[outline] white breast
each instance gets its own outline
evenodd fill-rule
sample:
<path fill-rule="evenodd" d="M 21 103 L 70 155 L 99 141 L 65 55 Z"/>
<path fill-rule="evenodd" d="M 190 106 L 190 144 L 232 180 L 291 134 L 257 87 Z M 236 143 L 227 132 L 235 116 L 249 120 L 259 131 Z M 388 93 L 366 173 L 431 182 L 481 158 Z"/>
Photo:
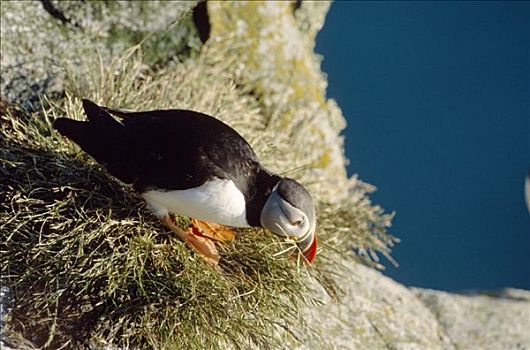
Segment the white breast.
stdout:
<path fill-rule="evenodd" d="M 146 191 L 142 195 L 155 214 L 160 217 L 164 216 L 169 212 L 186 216 L 200 220 L 208 221 L 231 226 L 242 227 L 247 227 L 245 199 L 243 195 L 231 180 L 224 180 L 215 178 L 199 187 L 185 190 L 173 190 L 169 191 L 153 190 Z"/>

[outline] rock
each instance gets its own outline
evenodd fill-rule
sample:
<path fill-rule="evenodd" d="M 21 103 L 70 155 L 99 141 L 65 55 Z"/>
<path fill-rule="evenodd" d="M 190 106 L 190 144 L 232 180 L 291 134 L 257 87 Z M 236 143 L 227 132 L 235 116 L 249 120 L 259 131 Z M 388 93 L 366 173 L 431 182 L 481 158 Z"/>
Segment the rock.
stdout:
<path fill-rule="evenodd" d="M 530 291 L 514 289 L 508 289 L 497 292 L 476 292 L 464 294 L 447 293 L 439 291 L 422 289 L 411 289 L 437 319 L 440 326 L 449 338 L 456 349 L 489 349 L 493 350 L 512 349 L 530 349 Z"/>
<path fill-rule="evenodd" d="M 283 131 L 275 137 L 287 137 L 287 142 L 276 142 L 276 154 L 262 158 L 266 166 L 273 169 L 282 169 L 292 177 L 307 185 L 310 191 L 320 202 L 320 222 L 325 222 L 332 217 L 336 227 L 344 227 L 344 231 L 320 226 L 319 230 L 333 231 L 335 247 L 349 251 L 353 249 L 369 263 L 377 259 L 377 251 L 390 259 L 390 247 L 398 240 L 386 233 L 393 216 L 371 202 L 368 193 L 375 191 L 374 187 L 361 181 L 356 175 L 348 177 L 346 170 L 347 160 L 344 155 L 342 131 L 346 125 L 346 121 L 334 99 L 326 99 L 327 80 L 320 69 L 320 57 L 314 53 L 316 35 L 322 26 L 330 3 L 304 1 L 298 9 L 290 2 L 265 2 L 253 1 L 223 2 L 213 1 L 208 3 L 208 12 L 211 28 L 206 55 L 217 58 L 216 64 L 224 66 L 229 73 L 258 99 L 267 129 Z M 268 140 L 263 138 L 252 144 L 260 150 L 260 144 Z"/>
<path fill-rule="evenodd" d="M 310 325 L 318 330 L 322 337 L 323 343 L 334 349 L 455 349 L 434 315 L 411 290 L 387 277 L 377 271 L 360 264 L 344 263 L 343 280 L 344 295 L 339 303 L 328 300 L 324 306 L 307 310 Z M 320 344 L 315 344 L 310 341 L 301 349 L 308 349 L 319 348 Z"/>
<path fill-rule="evenodd" d="M 344 276 L 343 285 L 345 294 L 339 304 L 325 299 L 325 305 L 317 308 L 307 308 L 306 313 L 309 324 L 317 329 L 323 338 L 314 342 L 309 340 L 299 349 L 309 349 L 326 347 L 336 349 L 470 349 L 530 349 L 530 291 L 514 289 L 509 289 L 492 293 L 478 291 L 466 294 L 459 294 L 433 290 L 406 287 L 385 276 L 379 272 L 359 264 L 345 263 L 344 268 Z"/>
<path fill-rule="evenodd" d="M 150 65 L 165 64 L 179 54 L 185 53 L 189 55 L 190 51 L 199 49 L 201 45 L 189 11 L 197 2 L 135 1 L 131 2 L 115 1 L 69 1 L 43 0 L 30 2 L 20 1 L 2 1 L 0 11 L 2 20 L 0 25 L 2 74 L 0 84 L 3 97 L 19 104 L 27 110 L 36 110 L 40 104 L 39 99 L 45 95 L 49 98 L 61 96 L 65 91 L 66 68 L 70 69 L 78 76 L 91 73 L 90 58 L 97 54 L 102 61 L 109 61 L 124 50 L 145 40 L 146 59 Z M 175 21 L 179 25 L 172 25 Z"/>
<path fill-rule="evenodd" d="M 320 200 L 337 203 L 349 195 L 348 189 L 352 187 L 348 182 L 345 165 L 346 161 L 343 155 L 343 140 L 339 133 L 345 128 L 346 122 L 334 100 L 326 98 L 325 90 L 327 83 L 320 69 L 320 58 L 314 54 L 315 38 L 318 31 L 323 25 L 326 12 L 329 6 L 329 2 L 308 2 L 294 13 L 292 3 L 288 2 L 260 2 L 250 1 L 233 3 L 227 2 L 208 2 L 208 10 L 211 26 L 210 43 L 212 51 L 216 52 L 231 48 L 230 55 L 237 59 L 227 68 L 233 72 L 236 80 L 252 86 L 254 94 L 258 97 L 264 114 L 268 117 L 268 125 L 280 125 L 292 134 L 293 142 L 288 145 L 295 149 L 297 154 L 302 154 L 305 164 L 294 164 L 289 167 L 303 166 L 310 163 L 315 172 L 326 173 L 320 178 L 333 186 L 319 186 Z M 296 132 L 293 128 L 304 128 L 300 133 L 304 137 L 297 137 Z M 310 183 L 309 177 L 305 182 Z M 310 177 L 310 170 L 306 176 Z"/>

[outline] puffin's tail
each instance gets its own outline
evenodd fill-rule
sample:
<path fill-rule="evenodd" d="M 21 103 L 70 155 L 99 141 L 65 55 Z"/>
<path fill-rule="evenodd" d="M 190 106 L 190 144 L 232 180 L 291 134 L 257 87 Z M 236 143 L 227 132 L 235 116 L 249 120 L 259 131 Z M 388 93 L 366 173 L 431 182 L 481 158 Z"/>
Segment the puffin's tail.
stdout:
<path fill-rule="evenodd" d="M 127 135 L 124 127 L 122 123 L 115 119 L 103 108 L 88 100 L 83 99 L 83 107 L 89 121 L 81 121 L 65 118 L 58 118 L 54 123 L 54 128 L 60 133 L 73 141 L 81 147 L 84 151 L 90 155 L 99 163 L 106 167 L 109 172 L 122 181 L 128 183 L 132 183 L 136 178 L 136 173 L 133 168 L 133 164 Z"/>

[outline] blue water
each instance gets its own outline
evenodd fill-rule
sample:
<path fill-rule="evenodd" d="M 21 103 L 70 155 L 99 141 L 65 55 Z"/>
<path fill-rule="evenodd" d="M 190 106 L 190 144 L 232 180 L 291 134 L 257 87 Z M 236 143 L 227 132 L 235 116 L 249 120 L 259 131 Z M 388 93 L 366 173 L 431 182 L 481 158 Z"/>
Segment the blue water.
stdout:
<path fill-rule="evenodd" d="M 386 274 L 408 285 L 450 290 L 499 288 L 509 286 L 530 289 L 530 216 L 524 202 L 524 178 L 530 166 L 530 2 L 346 2 L 333 3 L 323 29 L 317 39 L 317 52 L 324 54 L 323 69 L 329 76 L 328 96 L 337 100 L 348 122 L 346 132 L 346 154 L 350 160 L 349 173 L 359 173 L 361 178 L 379 187 L 372 199 L 388 210 L 397 212 L 391 232 L 403 240 L 392 253 L 401 265 L 397 269 L 388 264 Z"/>

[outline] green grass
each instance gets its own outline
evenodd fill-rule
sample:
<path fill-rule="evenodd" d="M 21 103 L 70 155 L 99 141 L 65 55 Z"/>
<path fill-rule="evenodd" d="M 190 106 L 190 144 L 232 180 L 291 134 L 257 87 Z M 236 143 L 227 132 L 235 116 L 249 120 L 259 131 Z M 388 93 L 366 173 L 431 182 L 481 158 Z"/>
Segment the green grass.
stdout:
<path fill-rule="evenodd" d="M 31 116 L 7 107 L 1 114 L 0 133 L 0 223 L 2 283 L 12 288 L 15 300 L 8 322 L 8 328 L 39 346 L 50 348 L 113 344 L 121 347 L 174 349 L 247 348 L 277 348 L 302 341 L 301 336 L 317 336 L 303 322 L 302 309 L 319 303 L 312 288 L 318 283 L 334 298 L 337 294 L 341 260 L 352 258 L 377 265 L 376 251 L 388 256 L 395 239 L 384 231 L 392 217 L 371 204 L 365 194 L 372 189 L 360 181 L 348 199 L 339 204 L 319 203 L 319 232 L 322 249 L 314 267 L 307 267 L 285 254 L 277 254 L 290 246 L 268 232 L 256 229 L 242 230 L 234 242 L 220 246 L 221 261 L 218 269 L 209 266 L 154 218 L 138 195 L 118 182 L 76 146 L 59 135 L 50 127 L 53 119 L 60 116 L 83 119 L 80 98 L 88 98 L 105 105 L 129 109 L 188 108 L 214 115 L 232 125 L 245 136 L 271 169 L 281 172 L 289 171 L 288 164 L 300 170 L 289 173 L 304 182 L 303 156 L 289 152 L 290 135 L 284 130 L 266 128 L 267 116 L 261 115 L 259 102 L 248 92 L 250 88 L 237 87 L 219 65 L 211 64 L 206 54 L 197 59 L 154 72 L 144 66 L 140 47 L 135 47 L 113 61 L 104 63 L 94 56 L 94 75 L 79 77 L 70 70 L 66 95 L 60 100 L 43 100 L 44 110 Z M 317 182 L 310 187 L 318 200 Z"/>

